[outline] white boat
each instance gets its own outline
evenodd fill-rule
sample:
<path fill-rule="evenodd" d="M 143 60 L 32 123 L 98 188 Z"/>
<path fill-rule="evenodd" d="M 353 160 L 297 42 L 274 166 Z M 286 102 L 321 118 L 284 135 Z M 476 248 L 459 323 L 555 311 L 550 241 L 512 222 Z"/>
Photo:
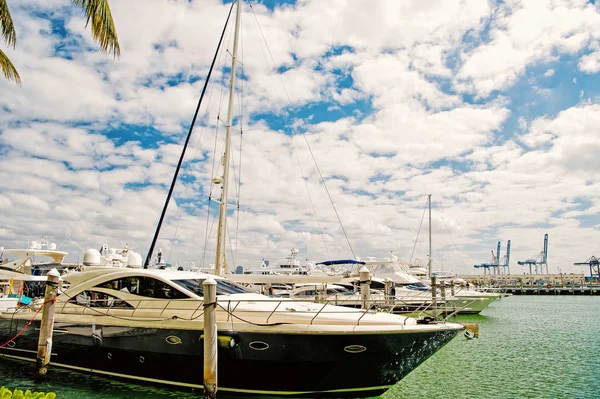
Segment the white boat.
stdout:
<path fill-rule="evenodd" d="M 415 319 L 395 315 L 285 299 L 277 300 L 253 293 L 224 278 L 216 277 L 218 298 L 217 320 L 219 348 L 219 390 L 223 392 L 268 395 L 306 395 L 310 396 L 375 395 L 385 391 L 451 339 L 463 327 L 455 324 L 418 324 Z M 203 281 L 209 275 L 166 270 L 120 268 L 107 271 L 99 269 L 63 276 L 72 286 L 57 297 L 51 365 L 104 375 L 184 387 L 202 388 Z M 31 327 L 0 350 L 0 356 L 35 361 L 38 338 L 39 314 Z M 31 311 L 0 313 L 0 342 L 6 342 L 33 317 Z"/>
<path fill-rule="evenodd" d="M 26 249 L 6 249 L 0 246 L 0 310 L 17 307 L 18 303 L 29 303 L 31 299 L 43 295 L 47 272 L 53 268 L 62 270 L 67 266 L 63 262 L 68 253 L 58 250 L 56 244 L 48 241 L 46 236 L 41 242 L 33 241 L 29 242 Z"/>
<path fill-rule="evenodd" d="M 69 253 L 58 250 L 55 243 L 48 242 L 47 236 L 41 242 L 33 241 L 29 242 L 26 249 L 6 249 L 0 246 L 0 271 L 8 271 L 32 275 L 44 275 L 53 268 L 60 269 L 64 268 L 62 264 L 64 259 Z"/>
<path fill-rule="evenodd" d="M 282 299 L 275 299 L 249 292 L 227 279 L 216 277 L 217 285 L 218 374 L 220 391 L 238 394 L 289 396 L 372 396 L 383 392 L 396 383 L 455 336 L 464 327 L 449 323 L 420 324 L 414 319 L 397 315 Z M 193 388 L 202 388 L 203 340 L 203 281 L 210 275 L 180 271 L 115 267 L 95 269 L 63 276 L 71 287 L 57 297 L 51 365 L 119 378 Z M 0 347 L 0 356 L 35 361 L 41 315 L 34 316 L 31 311 L 0 313 L 0 342 L 9 344 Z M 228 270 L 225 254 L 229 154 L 241 6 L 238 0 L 233 45 L 230 87 L 222 177 L 213 179 L 214 184 L 222 184 L 214 275 L 220 275 Z M 33 324 L 15 339 L 15 329 L 19 330 L 33 318 Z"/>
<path fill-rule="evenodd" d="M 126 267 L 133 268 L 142 268 L 142 255 L 129 248 L 127 244 L 122 248 L 116 248 L 108 247 L 106 241 L 99 250 L 92 248 L 85 251 L 83 259 L 83 265 L 87 267 L 120 268 Z"/>
<path fill-rule="evenodd" d="M 244 269 L 244 274 L 272 275 L 276 274 L 285 275 L 306 275 L 310 274 L 312 264 L 310 263 L 303 265 L 300 262 L 297 258 L 299 251 L 297 248 L 292 248 L 290 255 L 286 257 L 284 261 L 275 263 L 274 265 L 267 265 L 263 258 L 263 260 L 259 268 Z"/>

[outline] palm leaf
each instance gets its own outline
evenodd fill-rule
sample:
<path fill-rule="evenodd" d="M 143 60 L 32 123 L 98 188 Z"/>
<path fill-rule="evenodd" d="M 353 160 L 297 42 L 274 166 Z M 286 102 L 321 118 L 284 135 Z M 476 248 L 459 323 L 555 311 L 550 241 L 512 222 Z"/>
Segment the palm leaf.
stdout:
<path fill-rule="evenodd" d="M 92 36 L 99 44 L 102 50 L 108 53 L 112 53 L 115 57 L 120 55 L 120 48 L 116 31 L 111 12 L 109 7 L 108 0 L 72 0 L 74 4 L 82 7 L 87 17 L 86 28 L 91 23 Z"/>
<path fill-rule="evenodd" d="M 7 5 L 6 0 L 0 0 L 0 26 L 1 34 L 5 41 L 9 46 L 15 47 L 16 41 L 16 34 L 10 13 Z"/>
<path fill-rule="evenodd" d="M 21 80 L 19 75 L 16 69 L 10 60 L 2 50 L 0 50 L 0 67 L 4 76 L 8 79 L 15 81 L 19 85 L 21 85 Z"/>

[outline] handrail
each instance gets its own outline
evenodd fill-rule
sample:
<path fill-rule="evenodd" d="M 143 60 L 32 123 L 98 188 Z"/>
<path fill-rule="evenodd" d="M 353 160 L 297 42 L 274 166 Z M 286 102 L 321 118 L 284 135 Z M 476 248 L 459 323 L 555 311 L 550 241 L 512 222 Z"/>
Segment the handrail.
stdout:
<path fill-rule="evenodd" d="M 316 318 L 327 305 L 328 305 L 329 301 L 326 301 L 326 302 L 323 306 L 311 320 L 309 324 L 313 325 L 312 324 L 313 322 Z"/>
<path fill-rule="evenodd" d="M 414 318 L 426 314 L 432 305 L 432 299 L 417 292 L 415 294 L 405 293 L 399 297 L 378 294 L 368 299 L 368 309 L 355 309 L 334 307 L 331 298 L 320 304 L 301 299 L 258 297 L 260 298 L 234 298 L 224 295 L 219 295 L 220 303 L 227 302 L 227 306 L 221 307 L 222 311 L 226 312 L 228 321 L 237 314 L 254 315 L 251 320 L 269 323 L 275 314 L 289 314 L 306 315 L 306 322 L 311 325 L 323 314 L 344 314 L 350 318 L 346 321 L 359 326 L 366 314 L 373 314 L 378 311 L 393 312 L 399 307 L 404 307 Z M 88 298 L 84 304 L 63 300 L 60 309 L 60 313 L 71 314 L 90 314 L 94 312 L 102 316 L 142 320 L 165 321 L 176 319 L 191 321 L 198 320 L 198 313 L 203 305 L 203 301 L 194 299 L 167 299 L 151 298 L 122 300 L 131 306 L 124 307 L 114 306 L 114 302 L 107 306 L 107 299 L 94 299 Z M 353 296 L 342 298 L 338 295 L 336 299 L 337 304 L 358 305 L 357 297 Z M 459 307 L 448 314 L 448 309 L 444 312 L 447 319 L 476 301 L 464 301 L 465 306 Z M 245 303 L 259 304 L 259 306 L 239 306 Z M 403 324 L 410 322 L 406 317 Z M 297 304 L 302 306 L 293 306 Z"/>
<path fill-rule="evenodd" d="M 281 303 L 281 301 L 280 301 L 267 318 L 266 323 L 268 323 L 270 318 L 276 310 L 277 310 Z"/>

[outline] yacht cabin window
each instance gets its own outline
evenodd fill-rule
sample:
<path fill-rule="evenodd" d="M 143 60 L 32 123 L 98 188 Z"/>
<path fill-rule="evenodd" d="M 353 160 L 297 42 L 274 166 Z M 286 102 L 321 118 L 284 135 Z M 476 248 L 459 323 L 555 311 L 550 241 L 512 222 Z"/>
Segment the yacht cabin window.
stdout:
<path fill-rule="evenodd" d="M 134 276 L 116 279 L 100 284 L 97 287 L 121 291 L 144 297 L 159 299 L 189 299 L 189 296 L 174 287 L 154 278 L 146 276 Z"/>
<path fill-rule="evenodd" d="M 88 307 L 101 308 L 132 308 L 132 306 L 126 302 L 114 296 L 101 292 L 91 290 L 83 291 L 72 298 L 68 302 Z"/>
<path fill-rule="evenodd" d="M 241 285 L 231 281 L 227 280 L 220 279 L 216 279 L 217 286 L 216 289 L 216 295 L 226 295 L 242 293 L 255 293 L 255 292 Z M 204 279 L 182 279 L 178 280 L 173 280 L 173 282 L 185 288 L 199 296 L 203 297 L 203 285 Z"/>

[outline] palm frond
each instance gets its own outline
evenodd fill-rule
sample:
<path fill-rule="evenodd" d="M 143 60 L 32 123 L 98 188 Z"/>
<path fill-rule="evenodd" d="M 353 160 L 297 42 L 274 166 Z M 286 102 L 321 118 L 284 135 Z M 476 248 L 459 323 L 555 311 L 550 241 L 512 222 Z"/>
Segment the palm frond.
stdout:
<path fill-rule="evenodd" d="M 87 17 L 86 27 L 91 24 L 92 36 L 97 41 L 104 52 L 112 53 L 114 57 L 120 56 L 120 48 L 116 30 L 108 2 L 108 0 L 72 0 L 75 5 L 81 6 Z"/>
<path fill-rule="evenodd" d="M 21 84 L 21 80 L 19 75 L 15 67 L 5 53 L 0 49 L 0 66 L 3 74 L 7 79 L 12 80 L 20 86 Z"/>
<path fill-rule="evenodd" d="M 7 5 L 6 0 L 0 0 L 0 32 L 6 43 L 14 48 L 16 44 L 16 34 L 12 20 L 10 12 Z"/>

